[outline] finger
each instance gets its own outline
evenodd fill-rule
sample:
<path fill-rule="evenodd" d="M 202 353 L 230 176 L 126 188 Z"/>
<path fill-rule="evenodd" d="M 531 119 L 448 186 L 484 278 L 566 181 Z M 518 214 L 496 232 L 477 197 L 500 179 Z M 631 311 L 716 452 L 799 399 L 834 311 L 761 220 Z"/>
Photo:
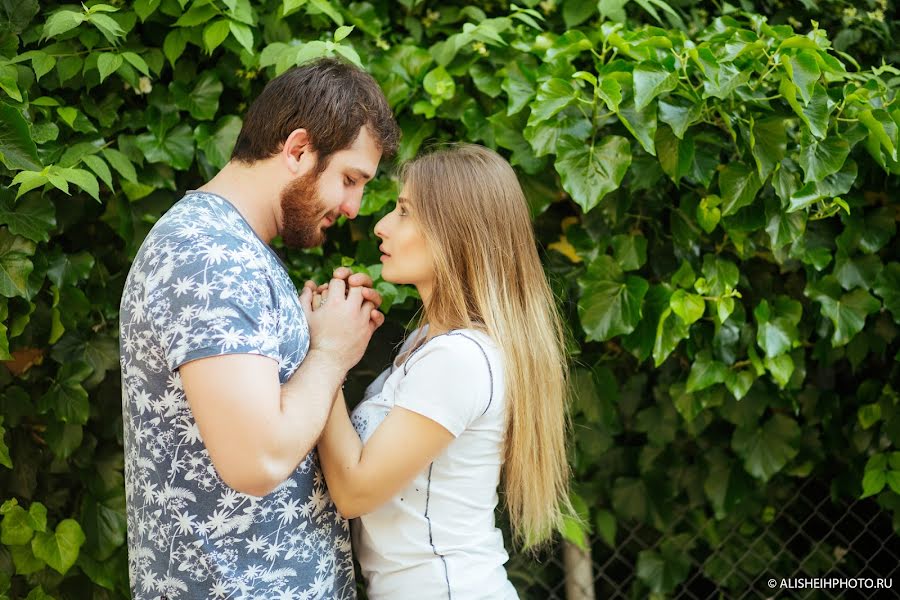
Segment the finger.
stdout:
<path fill-rule="evenodd" d="M 382 302 L 382 298 L 379 292 L 370 287 L 361 287 L 362 293 L 364 299 L 373 303 L 376 308 L 380 307 Z"/>
<path fill-rule="evenodd" d="M 367 301 L 362 304 L 361 308 L 361 312 L 366 315 L 369 316 L 374 309 L 375 309 L 374 305 L 370 302 Z"/>
<path fill-rule="evenodd" d="M 312 302 L 313 294 L 311 290 L 305 286 L 300 296 L 300 301 L 302 309 L 307 316 L 313 312 L 312 306 Z"/>
<path fill-rule="evenodd" d="M 325 293 L 328 289 L 328 283 L 324 283 L 320 285 L 319 285 L 317 289 L 315 291 L 320 294 Z"/>
<path fill-rule="evenodd" d="M 351 287 L 348 292 L 347 296 L 347 300 L 353 302 L 354 305 L 361 306 L 364 300 L 362 292 L 363 288 L 357 287 Z"/>
<path fill-rule="evenodd" d="M 370 313 L 370 320 L 374 327 L 376 329 L 384 323 L 385 319 L 385 315 L 376 309 L 372 309 Z"/>
<path fill-rule="evenodd" d="M 350 286 L 356 286 L 373 287 L 373 283 L 372 279 L 368 274 L 360 272 L 361 273 L 354 273 L 348 278 L 348 282 Z"/>
<path fill-rule="evenodd" d="M 342 279 L 332 279 L 329 284 L 328 293 L 326 302 L 333 302 L 345 298 L 346 282 Z"/>
<path fill-rule="evenodd" d="M 343 266 L 334 270 L 333 274 L 333 278 L 336 279 L 346 280 L 351 276 L 352 272 L 350 268 Z"/>
<path fill-rule="evenodd" d="M 308 288 L 314 291 L 317 288 L 317 284 L 312 280 L 307 280 L 304 284 L 303 288 Z"/>

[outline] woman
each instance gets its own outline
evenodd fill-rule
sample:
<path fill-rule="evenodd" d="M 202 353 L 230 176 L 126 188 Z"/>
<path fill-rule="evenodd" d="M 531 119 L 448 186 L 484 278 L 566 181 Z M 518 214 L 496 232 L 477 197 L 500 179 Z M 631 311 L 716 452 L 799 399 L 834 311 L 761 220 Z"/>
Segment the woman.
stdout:
<path fill-rule="evenodd" d="M 354 526 L 354 541 L 370 599 L 483 598 L 498 600 L 518 597 L 502 566 L 509 559 L 493 518 L 502 474 L 504 497 L 516 541 L 530 547 L 549 538 L 570 506 L 567 493 L 568 476 L 565 446 L 567 381 L 562 327 L 538 257 L 527 204 L 512 168 L 497 153 L 477 145 L 460 145 L 418 158 L 404 167 L 401 176 L 403 188 L 395 209 L 376 224 L 375 233 L 382 241 L 383 280 L 416 286 L 424 306 L 421 326 L 408 337 L 394 363 L 371 384 L 351 420 L 341 396 L 336 402 L 317 448 L 330 493 L 338 509 L 347 518 L 359 517 Z"/>

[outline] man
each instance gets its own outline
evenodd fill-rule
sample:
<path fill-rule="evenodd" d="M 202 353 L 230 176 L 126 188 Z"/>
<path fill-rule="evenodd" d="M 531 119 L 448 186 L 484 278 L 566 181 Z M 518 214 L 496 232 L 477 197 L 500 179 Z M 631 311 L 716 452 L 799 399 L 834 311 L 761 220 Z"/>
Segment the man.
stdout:
<path fill-rule="evenodd" d="M 181 199 L 158 221 L 141 246 L 124 287 L 120 328 L 130 581 L 134 600 L 222 598 L 355 598 L 348 525 L 331 503 L 313 449 L 347 370 L 359 360 L 374 329 L 383 322 L 379 297 L 366 277 L 331 280 L 329 300 L 316 312 L 317 336 L 312 341 L 294 284 L 268 243 L 278 234 L 291 246 L 310 247 L 323 243 L 325 231 L 339 216 L 356 217 L 364 185 L 374 175 L 382 154 L 395 151 L 399 133 L 383 94 L 370 75 L 336 60 L 321 60 L 286 73 L 270 82 L 248 111 L 230 162 L 208 183 Z"/>

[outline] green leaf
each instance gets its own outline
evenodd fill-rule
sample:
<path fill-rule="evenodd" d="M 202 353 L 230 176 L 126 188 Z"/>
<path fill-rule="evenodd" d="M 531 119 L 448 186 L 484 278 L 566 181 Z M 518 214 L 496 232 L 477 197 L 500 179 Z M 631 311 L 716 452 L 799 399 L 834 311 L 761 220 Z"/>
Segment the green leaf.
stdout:
<path fill-rule="evenodd" d="M 195 27 L 208 21 L 219 14 L 219 10 L 211 4 L 206 4 L 194 2 L 189 10 L 178 18 L 173 25 L 176 27 Z"/>
<path fill-rule="evenodd" d="M 695 281 L 695 288 L 699 293 L 717 296 L 725 294 L 738 286 L 740 271 L 734 263 L 711 254 L 705 254 L 701 270 L 704 278 Z"/>
<path fill-rule="evenodd" d="M 0 230 L 0 296 L 9 297 L 19 296 L 28 300 L 28 278 L 34 268 L 30 259 L 35 250 L 34 242 L 10 233 L 5 228 Z"/>
<path fill-rule="evenodd" d="M 81 425 L 86 424 L 89 414 L 88 394 L 80 383 L 90 375 L 90 366 L 80 361 L 76 361 L 72 363 L 67 363 L 61 368 L 55 381 L 38 402 L 38 409 L 42 414 L 52 410 L 58 419 L 63 422 Z"/>
<path fill-rule="evenodd" d="M 622 90 L 620 84 L 616 79 L 609 77 L 602 77 L 597 84 L 596 92 L 599 98 L 603 100 L 609 110 L 613 112 L 618 111 L 622 98 Z"/>
<path fill-rule="evenodd" d="M 860 498 L 865 498 L 880 493 L 886 485 L 887 481 L 886 476 L 887 472 L 882 470 L 867 470 L 864 472 L 863 483 L 862 481 L 863 492 Z"/>
<path fill-rule="evenodd" d="M 658 129 L 656 134 L 655 145 L 660 164 L 664 172 L 677 184 L 681 178 L 689 174 L 694 161 L 695 148 L 693 136 L 689 135 L 682 140 L 678 139 L 669 127 L 663 126 Z"/>
<path fill-rule="evenodd" d="M 354 26 L 341 26 L 336 29 L 333 38 L 335 42 L 339 42 L 346 38 L 354 30 Z"/>
<path fill-rule="evenodd" d="M 254 38 L 252 30 L 248 25 L 234 20 L 229 20 L 229 28 L 233 36 L 241 46 L 251 53 L 254 51 L 253 44 Z"/>
<path fill-rule="evenodd" d="M 0 465 L 1 465 L 9 469 L 13 469 L 13 465 L 9 449 L 6 443 L 5 438 L 6 429 L 3 427 L 4 417 L 0 415 Z M 0 335 L 5 335 L 5 331 L 1 331 Z M 8 347 L 6 354 L 8 358 Z M 6 329 L 4 325 L 2 329 Z"/>
<path fill-rule="evenodd" d="M 795 364 L 790 354 L 782 354 L 775 357 L 764 357 L 764 363 L 765 367 L 770 373 L 780 388 L 782 389 L 788 384 L 795 369 Z"/>
<path fill-rule="evenodd" d="M 896 323 L 900 324 L 900 263 L 896 262 L 891 262 L 886 265 L 878 275 L 873 290 L 883 300 L 884 306 L 893 316 Z"/>
<path fill-rule="evenodd" d="M 611 257 L 602 255 L 590 264 L 585 274 L 579 281 L 581 296 L 578 306 L 579 318 L 589 341 L 602 341 L 621 335 L 631 333 L 641 318 L 641 304 L 649 286 L 646 280 L 632 276 L 625 276 Z"/>
<path fill-rule="evenodd" d="M 721 219 L 721 211 L 719 207 L 722 199 L 715 195 L 710 195 L 701 199 L 697 206 L 696 215 L 699 226 L 707 233 L 711 233 L 717 226 Z"/>
<path fill-rule="evenodd" d="M 150 76 L 150 71 L 146 61 L 137 54 L 133 52 L 123 52 L 121 55 L 125 60 L 145 76 Z"/>
<path fill-rule="evenodd" d="M 749 370 L 734 371 L 729 370 L 726 374 L 724 383 L 726 387 L 732 394 L 736 400 L 740 400 L 746 395 L 756 378 L 753 372 Z"/>
<path fill-rule="evenodd" d="M 674 89 L 678 83 L 678 78 L 676 74 L 667 70 L 656 63 L 645 61 L 635 66 L 633 73 L 635 104 L 636 110 L 641 111 L 655 98 Z"/>
<path fill-rule="evenodd" d="M 133 165 L 129 159 L 124 154 L 118 150 L 113 148 L 103 148 L 101 152 L 110 165 L 125 179 L 133 183 L 137 183 L 137 175 Z"/>
<path fill-rule="evenodd" d="M 722 199 L 722 216 L 732 215 L 745 206 L 752 204 L 762 186 L 762 183 L 756 171 L 739 162 L 734 162 L 726 165 L 719 174 L 720 195 Z"/>
<path fill-rule="evenodd" d="M 143 23 L 144 21 L 156 11 L 162 0 L 136 0 L 133 5 L 134 11 Z"/>
<path fill-rule="evenodd" d="M 34 556 L 44 561 L 52 568 L 61 574 L 65 574 L 74 564 L 78 557 L 80 549 L 85 540 L 85 536 L 79 523 L 72 519 L 65 519 L 59 523 L 54 533 L 37 533 L 32 541 L 32 549 Z"/>
<path fill-rule="evenodd" d="M 785 296 L 779 296 L 771 308 L 767 300 L 763 299 L 754 310 L 754 316 L 757 322 L 757 344 L 764 350 L 766 357 L 773 358 L 790 350 L 799 339 L 798 325 L 802 316 L 802 304 Z"/>
<path fill-rule="evenodd" d="M 107 186 L 111 190 L 113 190 L 112 174 L 109 167 L 103 159 L 95 155 L 87 155 L 82 158 L 82 160 Z"/>
<path fill-rule="evenodd" d="M 149 162 L 160 162 L 169 164 L 179 170 L 187 170 L 193 161 L 194 149 L 194 142 L 192 132 L 189 125 L 185 123 L 165 133 L 163 139 L 157 138 L 153 133 L 148 133 L 137 136 L 136 144 Z"/>
<path fill-rule="evenodd" d="M 3 517 L 2 523 L 0 523 L 0 542 L 9 546 L 26 544 L 31 541 L 35 531 L 34 527 L 30 524 L 28 512 L 20 506 L 15 505 L 8 508 Z"/>
<path fill-rule="evenodd" d="M 225 18 L 221 18 L 207 24 L 204 28 L 202 36 L 206 52 L 210 54 L 227 38 L 230 32 L 229 20 Z"/>
<path fill-rule="evenodd" d="M 40 195 L 33 195 L 23 201 L 15 204 L 9 198 L 0 202 L 0 224 L 6 224 L 12 234 L 22 236 L 34 242 L 47 242 L 50 238 L 49 231 L 56 226 L 56 222 L 54 205 L 45 197 Z"/>
<path fill-rule="evenodd" d="M 785 157 L 787 145 L 787 130 L 785 118 L 779 117 L 771 117 L 752 122 L 750 141 L 753 156 L 756 163 L 760 180 L 765 181 L 769 175 L 781 161 Z"/>
<path fill-rule="evenodd" d="M 190 36 L 189 32 L 185 29 L 174 29 L 167 34 L 163 43 L 163 51 L 165 56 L 173 67 L 178 58 L 183 54 Z"/>
<path fill-rule="evenodd" d="M 677 588 L 687 577 L 690 572 L 691 564 L 690 554 L 687 550 L 690 544 L 687 534 L 682 534 L 666 538 L 660 545 L 660 550 L 643 550 L 638 553 L 636 568 L 637 577 L 656 595 L 668 594 Z"/>
<path fill-rule="evenodd" d="M 898 160 L 898 151 L 894 141 L 898 139 L 898 126 L 887 112 L 881 109 L 871 110 L 866 109 L 860 112 L 858 117 L 863 124 L 869 131 L 870 137 L 877 141 L 894 161 Z"/>
<path fill-rule="evenodd" d="M 215 130 L 211 131 L 211 127 L 205 123 L 199 125 L 194 131 L 194 135 L 198 148 L 203 151 L 210 164 L 219 169 L 223 168 L 229 160 L 243 122 L 238 116 L 231 115 L 221 118 L 217 123 Z"/>
<path fill-rule="evenodd" d="M 681 341 L 689 336 L 689 325 L 684 322 L 678 315 L 673 312 L 671 308 L 666 308 L 661 314 L 656 330 L 656 336 L 653 348 L 654 365 L 658 368 L 675 349 Z"/>
<path fill-rule="evenodd" d="M 732 437 L 732 447 L 741 458 L 748 473 L 765 482 L 785 467 L 787 463 L 797 455 L 801 432 L 799 427 L 793 419 L 781 414 L 775 414 L 762 426 L 738 427 Z"/>
<path fill-rule="evenodd" d="M 639 269 L 647 261 L 647 239 L 641 235 L 635 235 L 621 234 L 613 237 L 611 241 L 615 260 L 621 270 L 626 271 Z"/>
<path fill-rule="evenodd" d="M 93 14 L 85 18 L 98 29 L 111 44 L 115 44 L 117 39 L 124 36 L 125 32 L 116 20 L 104 14 Z"/>
<path fill-rule="evenodd" d="M 825 88 L 820 84 L 815 84 L 809 103 L 805 106 L 801 106 L 797 100 L 796 95 L 797 87 L 787 78 L 782 78 L 779 90 L 781 94 L 807 127 L 812 135 L 819 139 L 825 139 L 830 115 L 836 105 L 830 98 Z"/>
<path fill-rule="evenodd" d="M 815 140 L 809 145 L 801 149 L 799 163 L 805 174 L 804 182 L 806 183 L 820 180 L 841 170 L 850 152 L 850 145 L 846 140 L 838 138 L 829 138 L 820 141 Z"/>
<path fill-rule="evenodd" d="M 615 517 L 611 511 L 601 509 L 596 512 L 595 519 L 596 529 L 605 543 L 611 548 L 615 547 L 616 534 L 617 530 L 617 523 Z"/>
<path fill-rule="evenodd" d="M 673 98 L 659 99 L 658 105 L 659 111 L 659 120 L 669 125 L 674 133 L 679 139 L 683 139 L 685 132 L 690 125 L 696 122 L 701 118 L 702 110 L 702 105 L 698 103 L 693 103 L 686 105 L 676 104 Z"/>
<path fill-rule="evenodd" d="M 24 545 L 17 545 L 8 547 L 15 566 L 15 571 L 17 575 L 29 575 L 42 569 L 47 565 L 44 561 L 34 556 L 31 545 L 28 544 Z"/>
<path fill-rule="evenodd" d="M 25 169 L 33 171 L 38 171 L 42 168 L 35 144 L 31 137 L 28 123 L 23 117 L 19 110 L 0 101 L 0 159 L 10 170 L 18 170 Z"/>
<path fill-rule="evenodd" d="M 882 418 L 882 413 L 880 404 L 876 403 L 871 403 L 859 407 L 857 414 L 858 422 L 863 429 L 869 429 Z"/>
<path fill-rule="evenodd" d="M 455 94 L 456 87 L 452 77 L 443 66 L 438 66 L 427 74 L 423 81 L 423 87 L 427 93 L 431 95 L 434 101 L 438 103 L 451 99 Z"/>
<path fill-rule="evenodd" d="M 682 289 L 678 289 L 672 295 L 670 299 L 670 308 L 683 320 L 686 325 L 690 325 L 700 319 L 703 315 L 705 311 L 705 302 L 702 297 L 688 292 Z"/>
<path fill-rule="evenodd" d="M 563 187 L 584 212 L 590 212 L 608 193 L 618 189 L 631 163 L 631 152 L 628 140 L 620 136 L 613 135 L 604 137 L 586 151 L 585 144 L 575 138 L 564 136 L 559 142 L 555 167 L 561 178 Z"/>
<path fill-rule="evenodd" d="M 85 21 L 85 15 L 79 12 L 67 10 L 60 10 L 52 15 L 45 23 L 41 37 L 44 39 L 58 36 L 77 27 Z"/>
<path fill-rule="evenodd" d="M 725 382 L 728 373 L 728 369 L 725 364 L 712 359 L 709 351 L 704 351 L 695 356 L 687 382 L 685 390 L 688 394 L 705 389 L 713 385 Z"/>
<path fill-rule="evenodd" d="M 573 103 L 579 95 L 579 91 L 568 81 L 557 78 L 552 78 L 542 84 L 538 89 L 535 101 L 530 105 L 532 109 L 528 124 L 536 124 L 551 118 Z"/>
<path fill-rule="evenodd" d="M 529 103 L 536 93 L 536 75 L 533 69 L 527 62 L 515 62 L 506 66 L 506 75 L 501 84 L 502 89 L 507 93 L 508 103 L 507 116 L 516 114 Z"/>
<path fill-rule="evenodd" d="M 341 14 L 332 4 L 329 0 L 309 0 L 309 5 L 313 6 L 319 11 L 325 14 L 339 26 L 344 26 L 344 20 Z"/>
<path fill-rule="evenodd" d="M 56 173 L 67 181 L 74 184 L 89 194 L 99 202 L 99 185 L 94 175 L 87 171 L 82 169 L 64 168 L 57 168 Z"/>
<path fill-rule="evenodd" d="M 32 67 L 35 73 L 35 76 L 38 80 L 52 70 L 56 65 L 56 57 L 47 54 L 47 53 L 38 51 L 32 58 Z"/>
<path fill-rule="evenodd" d="M 589 121 L 582 116 L 565 115 L 561 118 L 542 122 L 536 125 L 529 124 L 524 130 L 523 134 L 538 157 L 557 152 L 560 138 L 569 136 L 586 142 L 592 131 L 592 127 Z"/>
<path fill-rule="evenodd" d="M 110 74 L 114 72 L 122 65 L 124 60 L 121 55 L 107 52 L 99 54 L 97 61 L 98 70 L 100 75 L 100 81 L 103 82 Z"/>
<path fill-rule="evenodd" d="M 812 299 L 820 303 L 821 307 L 821 314 L 829 319 L 835 328 L 832 337 L 832 346 L 836 347 L 845 345 L 864 328 L 866 317 L 880 309 L 881 303 L 862 289 L 858 288 L 842 295 L 839 282 L 833 276 L 828 276 L 818 281 L 808 284 L 804 293 Z"/>
<path fill-rule="evenodd" d="M 868 290 L 873 286 L 876 278 L 883 268 L 880 258 L 876 255 L 870 255 L 850 257 L 839 250 L 837 254 L 834 269 L 832 273 L 846 291 L 858 287 Z"/>
<path fill-rule="evenodd" d="M 37 0 L 4 0 L 0 5 L 0 31 L 8 31 L 16 35 L 22 33 L 27 27 L 40 10 Z"/>
<path fill-rule="evenodd" d="M 639 142 L 646 152 L 652 155 L 656 155 L 654 144 L 654 140 L 657 128 L 657 108 L 655 104 L 650 105 L 641 110 L 637 110 L 633 102 L 630 102 L 625 105 L 620 107 L 616 114 L 619 116 L 621 122 L 632 134 Z"/>
<path fill-rule="evenodd" d="M 786 70 L 799 91 L 804 103 L 808 104 L 812 96 L 815 84 L 821 75 L 815 52 L 809 50 L 803 50 L 792 56 L 781 54 L 781 61 Z"/>

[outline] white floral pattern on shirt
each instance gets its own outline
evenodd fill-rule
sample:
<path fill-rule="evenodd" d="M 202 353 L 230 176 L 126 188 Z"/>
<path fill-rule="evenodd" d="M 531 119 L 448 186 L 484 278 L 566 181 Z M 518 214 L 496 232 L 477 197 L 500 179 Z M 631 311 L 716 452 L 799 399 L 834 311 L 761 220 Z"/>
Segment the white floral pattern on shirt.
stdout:
<path fill-rule="evenodd" d="M 177 368 L 188 360 L 230 353 L 256 353 L 278 360 L 280 383 L 286 382 L 304 359 L 309 346 L 309 332 L 294 286 L 282 264 L 230 203 L 215 195 L 193 192 L 176 204 L 152 229 L 137 255 L 126 282 L 121 305 L 120 329 L 129 563 L 133 599 L 270 599 L 275 600 L 354 599 L 355 589 L 348 523 L 334 508 L 313 450 L 290 478 L 263 499 L 241 494 L 226 486 L 215 471 L 187 403 Z"/>

